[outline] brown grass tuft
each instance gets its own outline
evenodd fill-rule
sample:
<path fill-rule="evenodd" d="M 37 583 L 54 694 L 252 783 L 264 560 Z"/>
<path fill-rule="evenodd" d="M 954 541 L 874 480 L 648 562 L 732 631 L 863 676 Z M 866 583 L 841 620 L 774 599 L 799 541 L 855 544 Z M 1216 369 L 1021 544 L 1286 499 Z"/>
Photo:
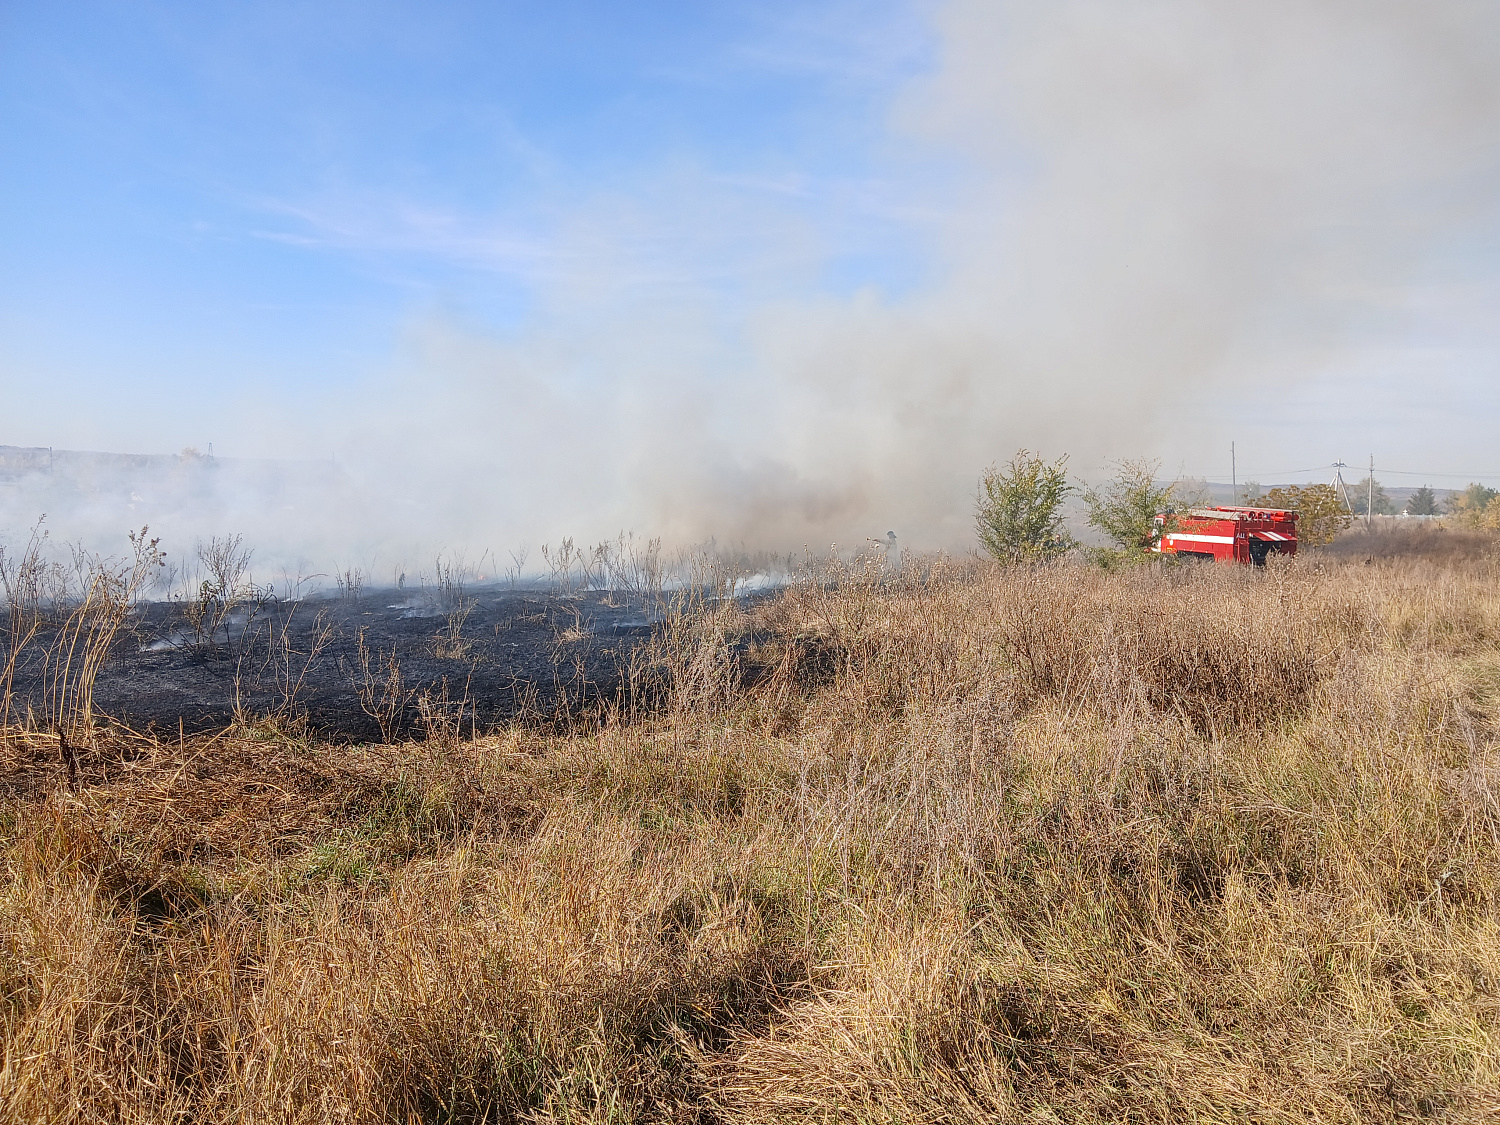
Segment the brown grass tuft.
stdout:
<path fill-rule="evenodd" d="M 1493 563 L 1340 562 L 1326 556 L 1258 572 L 1204 567 L 1127 574 L 946 564 L 899 575 L 838 566 L 752 611 L 704 601 L 672 619 L 621 705 L 565 732 L 516 727 L 468 741 L 448 730 L 409 744 L 335 749 L 265 723 L 182 744 L 102 730 L 82 750 L 71 792 L 50 735 L 11 731 L 0 770 L 0 1118 L 21 1122 L 634 1121 L 1488 1121 L 1500 1114 L 1500 591 Z"/>

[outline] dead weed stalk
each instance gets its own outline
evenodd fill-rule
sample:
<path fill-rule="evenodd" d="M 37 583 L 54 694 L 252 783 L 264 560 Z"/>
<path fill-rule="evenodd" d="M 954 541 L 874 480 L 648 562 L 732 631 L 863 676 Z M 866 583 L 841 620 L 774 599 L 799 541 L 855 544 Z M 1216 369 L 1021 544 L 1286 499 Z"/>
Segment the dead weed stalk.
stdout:
<path fill-rule="evenodd" d="M 734 574 L 680 595 L 636 686 L 659 705 L 613 709 L 565 730 L 524 724 L 481 737 L 447 697 L 422 699 L 423 742 L 306 752 L 232 731 L 211 741 L 121 743 L 113 769 L 87 773 L 73 795 L 26 783 L 17 763 L 0 791 L 0 1119 L 155 1122 L 620 1121 L 737 1122 L 1249 1120 L 1490 1122 L 1500 1111 L 1500 587 L 1480 564 L 1352 566 L 1309 560 L 1259 573 L 1201 568 L 1127 574 L 948 562 L 899 570 L 832 564 L 758 605 L 733 600 Z M 371 700 L 400 681 L 370 653 Z"/>

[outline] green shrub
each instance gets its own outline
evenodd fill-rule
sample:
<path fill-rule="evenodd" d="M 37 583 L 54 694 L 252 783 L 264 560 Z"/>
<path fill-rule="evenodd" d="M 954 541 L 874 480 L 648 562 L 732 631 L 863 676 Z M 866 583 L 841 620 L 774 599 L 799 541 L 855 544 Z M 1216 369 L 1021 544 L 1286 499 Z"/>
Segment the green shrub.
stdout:
<path fill-rule="evenodd" d="M 976 507 L 976 529 L 983 547 L 990 555 L 1006 563 L 1041 561 L 1062 555 L 1075 544 L 1064 528 L 1059 510 L 1074 488 L 1067 480 L 1065 457 L 1049 465 L 1042 457 L 1022 448 L 1003 470 L 992 465 L 983 475 Z"/>

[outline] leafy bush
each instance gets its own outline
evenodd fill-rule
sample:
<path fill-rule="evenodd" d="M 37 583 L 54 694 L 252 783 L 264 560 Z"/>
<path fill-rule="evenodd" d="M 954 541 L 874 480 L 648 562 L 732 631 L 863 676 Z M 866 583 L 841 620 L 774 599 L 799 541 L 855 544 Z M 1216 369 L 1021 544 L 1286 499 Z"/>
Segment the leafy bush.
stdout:
<path fill-rule="evenodd" d="M 1067 481 L 1065 457 L 1051 464 L 1022 448 L 1003 470 L 993 466 L 984 473 L 976 508 L 976 530 L 987 553 L 1004 562 L 1014 563 L 1044 560 L 1060 556 L 1075 544 L 1064 528 L 1060 511 L 1065 499 L 1076 489 Z"/>
<path fill-rule="evenodd" d="M 1116 476 L 1101 486 L 1085 489 L 1083 496 L 1089 510 L 1088 523 L 1111 539 L 1116 546 L 1092 550 L 1090 554 L 1096 562 L 1107 567 L 1144 561 L 1164 530 L 1156 524 L 1156 516 L 1169 508 L 1175 491 L 1172 484 L 1158 485 L 1155 478 L 1160 462 L 1141 460 L 1127 460 L 1119 464 Z"/>
<path fill-rule="evenodd" d="M 1449 502 L 1449 510 L 1458 526 L 1474 529 L 1500 528 L 1500 493 L 1479 483 L 1472 483 L 1463 491 L 1453 496 Z"/>
<path fill-rule="evenodd" d="M 1293 510 L 1299 512 L 1298 539 L 1301 545 L 1317 546 L 1329 543 L 1352 523 L 1352 514 L 1331 484 L 1315 484 L 1307 486 L 1292 486 L 1272 489 L 1257 502 L 1263 507 Z"/>

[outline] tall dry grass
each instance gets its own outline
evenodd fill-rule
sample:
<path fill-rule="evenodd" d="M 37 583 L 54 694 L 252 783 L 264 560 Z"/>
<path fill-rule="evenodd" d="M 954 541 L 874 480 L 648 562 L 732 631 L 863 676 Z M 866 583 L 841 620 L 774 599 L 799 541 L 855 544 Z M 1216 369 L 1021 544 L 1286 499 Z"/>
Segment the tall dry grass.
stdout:
<path fill-rule="evenodd" d="M 0 547 L 0 603 L 5 611 L 0 623 L 0 741 L 23 739 L 34 743 L 39 732 L 52 737 L 71 786 L 76 781 L 78 743 L 91 741 L 95 730 L 94 689 L 98 676 L 113 653 L 117 636 L 165 561 L 157 539 L 147 538 L 147 529 L 129 533 L 130 556 L 122 559 L 96 555 L 78 545 L 71 548 L 71 567 L 49 559 L 44 551 L 46 536 L 39 521 L 19 555 L 10 556 Z M 15 687 L 16 673 L 29 665 L 40 685 L 40 715 L 31 703 L 18 715 Z"/>
<path fill-rule="evenodd" d="M 1127 574 L 949 564 L 891 577 L 876 567 L 835 569 L 750 612 L 708 600 L 670 622 L 634 693 L 571 732 L 519 727 L 480 738 L 337 750 L 244 727 L 216 739 L 161 744 L 116 731 L 94 739 L 73 792 L 24 740 L 7 745 L 0 896 L 1 1107 L 15 1121 L 1269 1121 L 1494 1120 L 1500 1111 L 1500 576 L 1492 561 L 1440 569 L 1303 561 L 1262 573 L 1209 567 Z"/>

